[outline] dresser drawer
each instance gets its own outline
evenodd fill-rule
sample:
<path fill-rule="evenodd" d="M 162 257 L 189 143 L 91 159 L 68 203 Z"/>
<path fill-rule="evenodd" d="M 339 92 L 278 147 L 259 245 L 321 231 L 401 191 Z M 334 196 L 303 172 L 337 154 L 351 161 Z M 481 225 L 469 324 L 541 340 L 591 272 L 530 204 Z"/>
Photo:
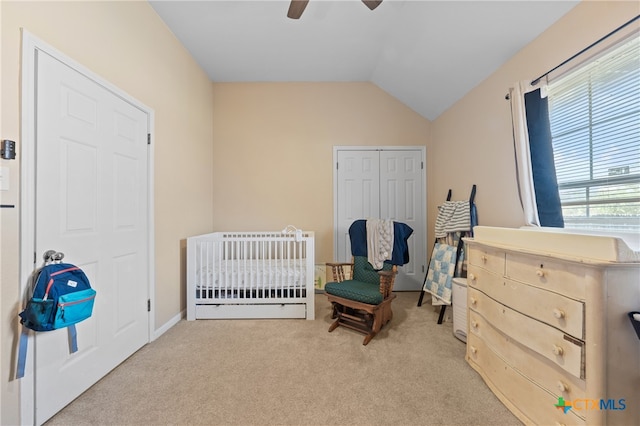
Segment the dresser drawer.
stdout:
<path fill-rule="evenodd" d="M 469 314 L 469 331 L 480 335 L 490 324 L 498 330 L 522 345 L 536 352 L 561 368 L 579 378 L 584 378 L 583 353 L 585 343 L 555 328 L 520 313 L 496 301 L 473 287 L 468 287 L 468 302 L 475 301 L 470 307 Z"/>
<path fill-rule="evenodd" d="M 524 422 L 528 424 L 547 425 L 584 425 L 586 421 L 572 410 L 566 414 L 555 406 L 558 402 L 557 397 L 549 393 L 515 370 L 498 355 L 487 346 L 483 340 L 473 334 L 469 334 L 467 344 L 467 359 L 472 368 L 478 371 L 499 399 L 508 407 Z"/>
<path fill-rule="evenodd" d="M 528 256 L 523 254 L 511 253 L 506 254 L 505 276 L 508 278 L 559 293 L 572 298 L 581 300 L 585 300 L 587 283 L 593 279 L 593 275 L 599 273 L 586 265 L 556 261 L 538 256 Z"/>
<path fill-rule="evenodd" d="M 469 265 L 467 273 L 467 285 L 478 289 L 487 294 L 493 295 L 500 291 L 502 291 L 504 279 L 503 275 L 499 275 L 495 273 L 481 268 L 475 265 Z M 473 306 L 468 303 L 469 308 Z M 468 302 L 473 302 L 469 298 Z"/>
<path fill-rule="evenodd" d="M 515 370 L 552 394 L 555 398 L 562 397 L 566 400 L 585 399 L 585 381 L 567 372 L 552 362 L 526 347 L 518 343 L 513 339 L 502 333 L 492 326 L 477 313 L 472 312 L 470 316 L 478 325 L 471 334 L 479 338 L 493 351 Z M 469 356 L 473 354 L 473 345 L 467 343 L 467 352 Z"/>
<path fill-rule="evenodd" d="M 523 314 L 536 319 L 559 329 L 579 339 L 584 340 L 584 303 L 541 288 L 497 276 L 474 266 L 469 266 L 468 285 L 477 289 L 499 302 Z M 475 298 L 469 297 L 468 306 L 474 307 Z"/>
<path fill-rule="evenodd" d="M 500 250 L 490 248 L 482 246 L 473 245 L 469 247 L 468 264 L 477 266 L 494 272 L 500 275 L 504 275 L 505 259 L 505 252 Z"/>

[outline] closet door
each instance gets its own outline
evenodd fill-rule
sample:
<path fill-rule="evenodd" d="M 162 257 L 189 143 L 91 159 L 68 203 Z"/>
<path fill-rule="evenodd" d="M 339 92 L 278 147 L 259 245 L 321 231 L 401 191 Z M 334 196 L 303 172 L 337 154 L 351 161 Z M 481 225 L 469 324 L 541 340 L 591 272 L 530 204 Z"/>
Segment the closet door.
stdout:
<path fill-rule="evenodd" d="M 424 279 L 423 268 L 426 256 L 424 241 L 426 237 L 425 230 L 425 222 L 423 214 L 424 194 L 422 175 L 423 169 L 422 156 L 420 151 L 408 151 L 403 150 L 393 151 L 384 150 L 379 152 L 380 170 L 380 213 L 379 217 L 405 223 L 415 231 L 408 241 L 410 258 L 410 262 L 401 267 L 394 286 L 394 290 L 420 290 Z"/>
<path fill-rule="evenodd" d="M 338 151 L 337 160 L 338 183 L 337 188 L 337 220 L 336 225 L 338 238 L 337 251 L 337 260 L 342 261 L 351 261 L 351 251 L 348 230 L 351 224 L 358 219 L 379 217 L 380 191 L 379 151 L 372 151 L 358 150 L 356 151 Z"/>
<path fill-rule="evenodd" d="M 339 261 L 348 261 L 352 258 L 348 233 L 349 226 L 357 219 L 378 218 L 389 219 L 405 223 L 413 228 L 414 232 L 409 241 L 410 262 L 399 269 L 394 289 L 401 291 L 416 291 L 421 289 L 426 260 L 426 234 L 424 210 L 425 206 L 423 152 L 419 149 L 378 149 L 364 150 L 338 149 L 336 153 L 336 182 L 335 231 L 336 247 L 335 258 Z"/>

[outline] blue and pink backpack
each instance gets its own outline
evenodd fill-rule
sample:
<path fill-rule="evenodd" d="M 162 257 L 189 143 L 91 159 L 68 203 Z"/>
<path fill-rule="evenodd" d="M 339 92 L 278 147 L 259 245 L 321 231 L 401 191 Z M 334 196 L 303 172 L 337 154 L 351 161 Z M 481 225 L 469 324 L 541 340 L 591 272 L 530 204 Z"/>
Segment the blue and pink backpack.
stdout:
<path fill-rule="evenodd" d="M 86 275 L 78 266 L 61 262 L 64 254 L 53 251 L 47 251 L 44 256 L 45 264 L 37 273 L 31 293 L 25 308 L 19 315 L 23 329 L 20 340 L 17 378 L 23 377 L 26 358 L 26 350 L 29 330 L 40 332 L 68 328 L 71 354 L 77 351 L 77 335 L 75 324 L 88 318 L 92 315 L 96 291 L 92 288 Z"/>

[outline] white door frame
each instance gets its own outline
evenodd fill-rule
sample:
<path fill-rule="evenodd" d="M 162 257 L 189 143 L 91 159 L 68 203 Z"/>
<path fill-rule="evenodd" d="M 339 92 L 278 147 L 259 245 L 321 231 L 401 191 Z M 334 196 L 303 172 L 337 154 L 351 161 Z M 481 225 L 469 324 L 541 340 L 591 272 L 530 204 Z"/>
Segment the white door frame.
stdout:
<path fill-rule="evenodd" d="M 154 338 L 155 322 L 154 318 L 155 290 L 154 219 L 154 146 L 153 141 L 154 111 L 118 88 L 22 28 L 21 105 L 21 175 L 20 254 L 19 293 L 21 297 L 26 293 L 29 276 L 33 272 L 35 251 L 35 208 L 36 204 L 35 171 L 35 124 L 36 52 L 40 51 L 48 54 L 106 89 L 127 102 L 135 106 L 147 114 L 149 131 L 152 140 L 148 152 L 148 230 L 148 292 L 151 303 L 151 310 L 148 314 L 149 318 L 148 343 Z M 27 366 L 24 378 L 21 379 L 20 394 L 20 412 L 21 424 L 33 424 L 35 420 L 34 412 L 35 376 L 33 372 L 34 361 L 33 350 L 27 352 Z M 33 334 L 30 335 L 28 347 L 33 348 Z"/>
<path fill-rule="evenodd" d="M 338 151 L 376 151 L 391 150 L 400 151 L 404 150 L 409 151 L 421 151 L 421 160 L 425 166 L 422 169 L 422 185 L 425 192 L 422 205 L 420 207 L 422 210 L 422 216 L 425 221 L 425 233 L 424 240 L 425 254 L 427 246 L 426 244 L 427 236 L 427 210 L 426 206 L 427 202 L 426 185 L 426 146 L 333 146 L 333 212 L 334 210 L 333 231 L 334 240 L 333 249 L 333 261 L 337 261 L 338 247 L 338 231 L 337 227 L 338 219 L 338 170 L 336 166 L 338 159 Z"/>

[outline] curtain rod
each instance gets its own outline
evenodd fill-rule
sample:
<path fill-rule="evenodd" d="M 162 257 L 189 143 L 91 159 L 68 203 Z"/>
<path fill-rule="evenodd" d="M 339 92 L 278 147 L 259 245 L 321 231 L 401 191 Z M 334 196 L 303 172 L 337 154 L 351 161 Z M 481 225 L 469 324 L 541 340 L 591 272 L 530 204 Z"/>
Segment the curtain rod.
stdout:
<path fill-rule="evenodd" d="M 640 15 L 638 15 L 622 25 L 598 40 L 593 43 L 572 56 L 555 67 L 551 69 L 545 73 L 531 81 L 532 86 L 537 84 L 541 79 L 562 66 L 574 59 L 578 56 L 585 52 L 606 39 L 629 25 L 640 18 Z"/>

